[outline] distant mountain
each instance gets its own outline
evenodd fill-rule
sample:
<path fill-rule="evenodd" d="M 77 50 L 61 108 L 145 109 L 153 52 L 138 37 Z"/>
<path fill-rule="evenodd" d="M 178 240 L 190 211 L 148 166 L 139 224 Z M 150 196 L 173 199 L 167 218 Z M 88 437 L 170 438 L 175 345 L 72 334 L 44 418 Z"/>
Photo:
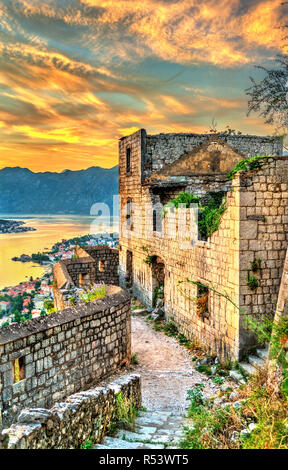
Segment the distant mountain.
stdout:
<path fill-rule="evenodd" d="M 113 195 L 118 194 L 118 165 L 110 169 L 106 169 L 99 167 L 91 167 L 85 170 L 73 171 L 69 170 L 65 170 L 61 173 L 47 172 L 35 173 L 26 168 L 14 167 L 6 167 L 0 171 L 0 213 L 31 214 L 85 214 L 89 215 L 91 206 L 96 202 L 105 202 L 111 209 Z"/>

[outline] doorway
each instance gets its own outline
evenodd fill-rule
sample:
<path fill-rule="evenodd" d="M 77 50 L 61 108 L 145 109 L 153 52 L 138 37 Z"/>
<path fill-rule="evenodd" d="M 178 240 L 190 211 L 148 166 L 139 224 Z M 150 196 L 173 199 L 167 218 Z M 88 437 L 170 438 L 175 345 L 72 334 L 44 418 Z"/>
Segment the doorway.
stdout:
<path fill-rule="evenodd" d="M 164 307 L 165 300 L 164 296 L 165 270 L 165 266 L 164 262 L 161 258 L 157 256 L 153 256 L 152 261 L 152 286 L 153 292 L 152 303 L 152 307 L 156 307 L 159 308 Z"/>
<path fill-rule="evenodd" d="M 131 288 L 133 284 L 133 255 L 132 251 L 128 250 L 127 249 L 126 256 L 126 286 L 127 288 Z"/>

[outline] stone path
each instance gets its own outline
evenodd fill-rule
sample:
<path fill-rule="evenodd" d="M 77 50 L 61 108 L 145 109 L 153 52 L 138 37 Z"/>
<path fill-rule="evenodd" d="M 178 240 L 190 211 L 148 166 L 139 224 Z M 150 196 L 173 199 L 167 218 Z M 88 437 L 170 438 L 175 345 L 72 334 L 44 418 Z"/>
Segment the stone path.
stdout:
<path fill-rule="evenodd" d="M 176 448 L 182 434 L 181 427 L 185 420 L 181 415 L 170 412 L 159 411 L 147 412 L 140 412 L 139 417 L 136 419 L 134 432 L 123 430 L 118 431 L 115 437 L 105 437 L 103 443 L 94 446 L 94 449 L 153 449 Z"/>
<path fill-rule="evenodd" d="M 136 420 L 134 432 L 123 430 L 118 431 L 117 435 L 113 437 L 106 437 L 102 444 L 95 445 L 95 449 L 113 449 L 129 448 L 133 449 L 148 448 L 176 448 L 182 433 L 182 425 L 187 424 L 185 409 L 189 406 L 186 398 L 188 390 L 200 383 L 205 383 L 204 391 L 209 395 L 215 394 L 219 387 L 212 383 L 210 379 L 205 375 L 196 371 L 191 362 L 191 357 L 188 351 L 180 346 L 175 338 L 165 336 L 162 332 L 154 331 L 142 316 L 133 316 L 132 321 L 132 354 L 137 353 L 138 366 L 136 371 L 141 375 L 142 389 L 142 405 L 148 410 L 140 413 Z"/>
<path fill-rule="evenodd" d="M 206 375 L 196 371 L 191 362 L 191 357 L 186 349 L 180 346 L 175 338 L 164 335 L 163 332 L 159 332 L 152 329 L 151 325 L 146 323 L 143 317 L 135 316 L 132 320 L 132 354 L 136 352 L 138 353 L 137 357 L 139 364 L 137 371 L 141 376 L 142 386 L 142 403 L 148 410 L 169 411 L 177 412 L 183 415 L 188 404 L 186 400 L 187 390 L 200 383 L 205 383 L 206 387 L 205 392 L 212 394 L 214 386 L 208 385 L 209 380 Z"/>

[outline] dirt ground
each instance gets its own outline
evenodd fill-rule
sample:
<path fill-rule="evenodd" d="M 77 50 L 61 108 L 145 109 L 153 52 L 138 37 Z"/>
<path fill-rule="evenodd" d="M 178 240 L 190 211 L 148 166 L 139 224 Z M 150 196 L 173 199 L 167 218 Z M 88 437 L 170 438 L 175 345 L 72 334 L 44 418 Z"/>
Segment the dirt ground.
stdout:
<path fill-rule="evenodd" d="M 205 392 L 210 395 L 215 394 L 218 388 L 206 375 L 195 370 L 191 362 L 191 357 L 187 349 L 180 346 L 175 338 L 167 336 L 161 332 L 153 330 L 151 325 L 146 323 L 144 317 L 136 316 L 132 318 L 132 354 L 138 353 L 137 358 L 139 365 L 136 370 L 141 374 L 142 382 L 142 404 L 149 410 L 178 410 L 183 413 L 188 404 L 186 399 L 187 391 L 195 385 L 201 383 L 205 383 Z"/>

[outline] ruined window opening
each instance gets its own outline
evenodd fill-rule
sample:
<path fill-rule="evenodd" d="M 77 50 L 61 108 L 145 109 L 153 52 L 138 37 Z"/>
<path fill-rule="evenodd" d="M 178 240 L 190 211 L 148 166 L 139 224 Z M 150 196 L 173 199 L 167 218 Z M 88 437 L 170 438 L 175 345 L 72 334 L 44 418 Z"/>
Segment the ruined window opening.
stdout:
<path fill-rule="evenodd" d="M 130 173 L 131 171 L 131 149 L 132 148 L 128 147 L 126 149 L 126 173 Z"/>
<path fill-rule="evenodd" d="M 101 272 L 105 271 L 105 266 L 104 261 L 100 260 L 99 263 L 98 268 L 99 266 L 99 271 Z"/>
<path fill-rule="evenodd" d="M 128 288 L 132 287 L 133 283 L 133 253 L 129 250 L 127 250 L 126 255 L 126 287 Z"/>
<path fill-rule="evenodd" d="M 79 287 L 83 287 L 83 286 L 87 285 L 88 281 L 89 278 L 88 273 L 79 273 Z"/>
<path fill-rule="evenodd" d="M 133 230 L 132 217 L 131 219 L 132 212 L 131 207 L 132 209 L 132 200 L 133 199 L 129 198 L 127 200 L 127 210 L 126 214 L 127 226 L 127 230 Z"/>
<path fill-rule="evenodd" d="M 153 213 L 153 231 L 157 231 L 157 212 L 154 208 Z"/>
<path fill-rule="evenodd" d="M 196 312 L 198 316 L 204 319 L 209 317 L 209 288 L 206 286 L 202 285 L 197 287 L 196 308 Z"/>
<path fill-rule="evenodd" d="M 13 382 L 15 383 L 19 382 L 25 378 L 25 361 L 24 357 L 20 357 L 16 359 L 14 359 L 12 364 L 13 368 Z"/>
<path fill-rule="evenodd" d="M 152 216 L 152 220 L 153 232 L 163 233 L 162 232 L 162 219 L 161 215 L 162 205 L 160 204 L 161 207 L 158 207 L 158 205 L 156 205 L 157 207 L 153 209 Z"/>

